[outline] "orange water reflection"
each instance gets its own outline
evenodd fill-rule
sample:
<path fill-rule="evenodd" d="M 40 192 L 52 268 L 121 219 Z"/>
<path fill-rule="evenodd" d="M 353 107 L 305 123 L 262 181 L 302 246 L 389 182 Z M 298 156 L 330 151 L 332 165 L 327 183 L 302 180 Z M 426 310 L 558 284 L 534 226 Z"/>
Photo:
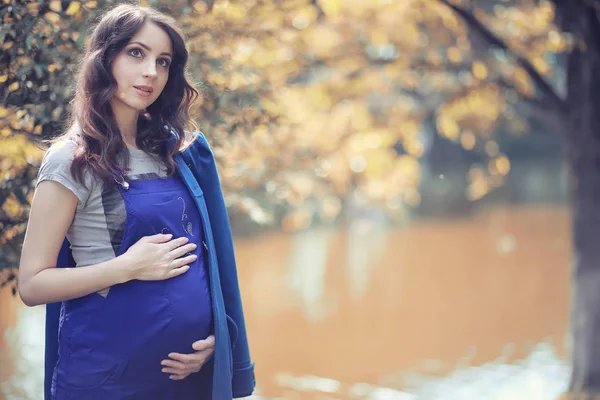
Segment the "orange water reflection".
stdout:
<path fill-rule="evenodd" d="M 565 355 L 564 339 L 568 322 L 569 279 L 568 266 L 570 247 L 567 209 L 559 207 L 499 208 L 464 220 L 420 222 L 404 230 L 385 231 L 367 223 L 359 224 L 345 231 L 327 229 L 293 236 L 274 235 L 239 244 L 237 248 L 253 354 L 257 360 L 257 371 L 263 394 L 271 396 L 284 394 L 273 377 L 276 372 L 285 371 L 294 376 L 312 375 L 331 378 L 341 382 L 364 382 L 398 387 L 401 373 L 408 370 L 428 370 L 443 375 L 458 364 L 480 365 L 506 353 L 509 360 L 524 357 L 538 341 L 551 340 L 560 355 Z"/>
<path fill-rule="evenodd" d="M 252 353 L 255 362 L 260 396 L 296 399 L 329 398 L 378 398 L 403 399 L 398 391 L 389 396 L 355 395 L 366 386 L 412 391 L 409 375 L 418 374 L 442 378 L 463 367 L 484 365 L 502 356 L 509 362 L 526 357 L 536 343 L 545 342 L 563 359 L 568 320 L 570 243 L 568 210 L 557 205 L 513 208 L 499 208 L 483 212 L 468 219 L 419 221 L 404 229 L 387 230 L 371 222 L 359 221 L 346 228 L 324 228 L 293 235 L 278 233 L 235 241 Z M 0 351 L 0 393 L 13 393 L 14 399 L 27 398 L 41 388 L 41 373 L 30 374 L 41 367 L 43 318 L 42 308 L 25 309 L 4 290 L 0 295 Z M 293 379 L 308 376 L 316 378 L 294 383 Z"/>

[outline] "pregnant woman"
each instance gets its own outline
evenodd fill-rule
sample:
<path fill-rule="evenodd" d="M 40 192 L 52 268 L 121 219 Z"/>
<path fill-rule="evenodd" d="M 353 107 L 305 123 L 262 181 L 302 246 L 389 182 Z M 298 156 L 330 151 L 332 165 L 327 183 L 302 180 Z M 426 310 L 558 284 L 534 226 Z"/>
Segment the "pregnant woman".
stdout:
<path fill-rule="evenodd" d="M 104 15 L 92 32 L 78 77 L 70 127 L 47 150 L 40 168 L 22 252 L 18 282 L 21 299 L 29 306 L 48 304 L 46 342 L 46 400 L 117 400 L 122 399 L 223 400 L 250 395 L 254 388 L 253 364 L 250 359 L 229 224 L 212 153 L 203 135 L 183 132 L 190 119 L 188 112 L 198 94 L 184 76 L 188 55 L 182 33 L 173 19 L 150 8 L 121 4 Z"/>

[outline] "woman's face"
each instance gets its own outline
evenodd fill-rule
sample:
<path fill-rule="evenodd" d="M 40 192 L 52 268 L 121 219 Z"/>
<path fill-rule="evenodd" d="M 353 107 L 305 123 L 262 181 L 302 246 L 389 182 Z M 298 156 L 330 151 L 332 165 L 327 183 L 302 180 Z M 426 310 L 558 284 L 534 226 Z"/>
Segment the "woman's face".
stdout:
<path fill-rule="evenodd" d="M 160 95 L 167 83 L 169 74 L 169 68 L 173 55 L 172 44 L 168 34 L 154 23 L 146 22 L 116 57 L 112 64 L 111 71 L 117 83 L 118 87 L 112 102 L 114 106 L 120 107 L 125 106 L 141 111 L 152 104 Z"/>

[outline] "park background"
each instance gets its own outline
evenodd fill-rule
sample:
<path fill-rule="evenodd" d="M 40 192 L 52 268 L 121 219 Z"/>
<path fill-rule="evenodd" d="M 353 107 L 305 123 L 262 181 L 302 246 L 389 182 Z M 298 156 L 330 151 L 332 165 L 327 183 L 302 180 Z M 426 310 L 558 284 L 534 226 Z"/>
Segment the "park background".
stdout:
<path fill-rule="evenodd" d="M 215 151 L 233 230 L 251 352 L 256 363 L 257 399 L 442 399 L 555 400 L 567 389 L 571 366 L 569 324 L 571 301 L 572 219 L 569 207 L 569 166 L 565 143 L 569 136 L 558 110 L 567 95 L 567 61 L 576 46 L 576 35 L 555 22 L 565 11 L 548 0 L 198 0 L 140 1 L 175 16 L 188 37 L 189 75 L 203 93 L 192 115 Z M 35 178 L 43 152 L 40 141 L 58 134 L 65 128 L 78 64 L 94 20 L 118 1 L 1 1 L 0 12 L 0 282 L 0 399 L 42 399 L 44 307 L 25 308 L 16 295 L 16 269 Z"/>

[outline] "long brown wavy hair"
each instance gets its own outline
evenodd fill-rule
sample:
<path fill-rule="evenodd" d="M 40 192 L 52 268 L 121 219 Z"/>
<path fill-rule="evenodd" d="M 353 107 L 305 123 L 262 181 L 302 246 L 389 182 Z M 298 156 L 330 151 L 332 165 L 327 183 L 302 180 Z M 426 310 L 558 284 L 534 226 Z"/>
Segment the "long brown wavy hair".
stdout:
<path fill-rule="evenodd" d="M 128 171 L 129 155 L 109 103 L 117 90 L 117 83 L 111 72 L 112 62 L 124 47 L 146 22 L 152 22 L 164 30 L 172 41 L 173 57 L 166 86 L 155 102 L 138 117 L 136 144 L 138 148 L 158 158 L 166 167 L 169 175 L 175 171 L 173 157 L 179 150 L 184 140 L 184 128 L 189 124 L 196 126 L 189 116 L 190 110 L 199 93 L 186 79 L 185 70 L 188 56 L 183 33 L 173 18 L 151 8 L 128 4 L 120 4 L 104 14 L 93 30 L 84 56 L 81 63 L 72 105 L 70 127 L 58 140 L 68 137 L 78 143 L 71 167 L 71 172 L 76 180 L 84 185 L 83 172 L 86 168 L 105 183 Z M 176 138 L 172 134 L 172 130 L 180 134 Z"/>

